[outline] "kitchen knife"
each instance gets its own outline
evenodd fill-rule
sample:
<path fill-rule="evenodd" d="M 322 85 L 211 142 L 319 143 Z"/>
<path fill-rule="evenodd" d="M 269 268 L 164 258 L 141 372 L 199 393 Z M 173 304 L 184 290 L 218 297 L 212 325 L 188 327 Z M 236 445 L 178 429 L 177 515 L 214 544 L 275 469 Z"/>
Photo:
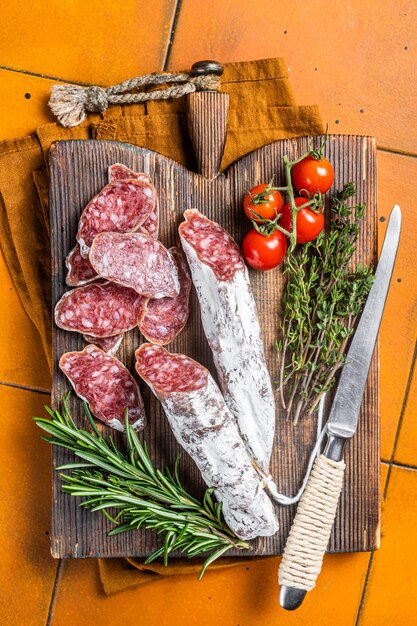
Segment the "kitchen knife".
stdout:
<path fill-rule="evenodd" d="M 317 458 L 305 490 L 299 504 L 286 544 L 279 570 L 279 581 L 280 587 L 279 602 L 284 609 L 293 610 L 300 606 L 307 592 L 314 588 L 329 540 L 343 483 L 345 464 L 343 460 L 343 451 L 346 441 L 354 436 L 357 429 L 359 413 L 365 386 L 395 261 L 401 227 L 401 211 L 399 206 L 395 204 L 391 212 L 381 253 L 375 275 L 375 279 L 347 354 L 326 426 L 327 442 L 324 452 Z"/>

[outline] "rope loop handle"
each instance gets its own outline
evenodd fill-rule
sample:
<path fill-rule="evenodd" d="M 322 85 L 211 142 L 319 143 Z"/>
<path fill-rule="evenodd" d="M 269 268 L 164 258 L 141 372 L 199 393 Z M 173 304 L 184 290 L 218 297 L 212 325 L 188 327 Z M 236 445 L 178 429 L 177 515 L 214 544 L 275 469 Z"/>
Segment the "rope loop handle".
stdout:
<path fill-rule="evenodd" d="M 51 96 L 49 102 L 49 106 L 60 123 L 66 127 L 76 126 L 86 119 L 87 112 L 103 112 L 112 104 L 131 104 L 164 99 L 177 98 L 196 91 L 220 91 L 220 76 L 222 69 L 220 65 L 216 63 L 217 70 L 210 69 L 210 65 L 216 62 L 200 62 L 192 67 L 199 66 L 199 72 L 194 71 L 179 73 L 158 73 L 135 77 L 127 80 L 119 84 L 104 88 L 97 86 L 82 87 L 77 85 L 54 85 L 51 89 Z M 150 87 L 159 87 L 164 85 L 163 89 L 146 90 Z M 202 73 L 201 68 L 204 68 L 204 63 L 206 63 L 207 73 Z"/>

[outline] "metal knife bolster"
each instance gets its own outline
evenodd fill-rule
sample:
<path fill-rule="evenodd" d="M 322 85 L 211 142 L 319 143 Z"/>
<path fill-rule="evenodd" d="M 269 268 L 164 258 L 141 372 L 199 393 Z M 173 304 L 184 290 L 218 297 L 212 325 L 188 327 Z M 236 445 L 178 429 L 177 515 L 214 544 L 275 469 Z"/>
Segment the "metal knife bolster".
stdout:
<path fill-rule="evenodd" d="M 338 461 L 342 460 L 345 446 L 347 438 L 341 437 L 337 435 L 333 435 L 329 431 L 326 445 L 323 454 L 325 457 L 334 461 Z"/>

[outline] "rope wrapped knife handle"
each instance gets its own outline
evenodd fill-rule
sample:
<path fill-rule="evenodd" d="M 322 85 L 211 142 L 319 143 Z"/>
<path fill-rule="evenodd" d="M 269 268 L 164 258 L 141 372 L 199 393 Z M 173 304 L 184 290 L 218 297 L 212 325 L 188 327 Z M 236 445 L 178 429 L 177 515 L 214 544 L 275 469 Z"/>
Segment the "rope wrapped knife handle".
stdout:
<path fill-rule="evenodd" d="M 223 66 L 215 61 L 201 61 L 194 64 L 189 72 L 175 73 L 157 73 L 131 78 L 119 84 L 104 88 L 97 86 L 82 87 L 77 85 L 54 85 L 51 89 L 51 96 L 49 102 L 49 106 L 60 123 L 66 127 L 76 126 L 85 120 L 88 112 L 104 112 L 111 104 L 130 104 L 165 99 L 178 98 L 196 91 L 220 91 L 220 77 L 223 72 Z M 148 91 L 148 87 L 157 87 L 164 86 L 164 88 Z"/>
<path fill-rule="evenodd" d="M 329 542 L 331 532 L 336 514 L 339 499 L 343 484 L 345 465 L 345 461 L 335 461 L 321 454 L 315 462 L 305 490 L 301 498 L 286 544 L 279 570 L 279 584 L 306 591 L 313 589 L 321 569 L 324 555 Z"/>

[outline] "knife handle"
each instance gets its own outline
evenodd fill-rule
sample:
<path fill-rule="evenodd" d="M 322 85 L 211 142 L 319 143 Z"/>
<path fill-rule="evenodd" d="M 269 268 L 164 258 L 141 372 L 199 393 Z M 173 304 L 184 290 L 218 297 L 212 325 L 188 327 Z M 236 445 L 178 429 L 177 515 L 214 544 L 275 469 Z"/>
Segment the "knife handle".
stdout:
<path fill-rule="evenodd" d="M 304 598 L 306 592 L 314 588 L 318 576 L 321 570 L 323 558 L 328 544 L 337 509 L 339 499 L 343 484 L 345 465 L 343 460 L 335 461 L 321 453 L 315 462 L 305 490 L 301 499 L 288 537 L 279 570 L 280 598 L 280 603 L 285 609 L 292 610 L 298 607 Z"/>
<path fill-rule="evenodd" d="M 187 121 L 193 149 L 197 164 L 198 172 L 208 180 L 212 180 L 218 175 L 224 150 L 227 131 L 227 123 L 230 95 L 226 93 L 208 90 L 191 93 L 187 95 Z M 224 67 L 216 61 L 200 61 L 192 65 L 191 75 L 196 76 L 203 74 L 222 76 Z"/>

